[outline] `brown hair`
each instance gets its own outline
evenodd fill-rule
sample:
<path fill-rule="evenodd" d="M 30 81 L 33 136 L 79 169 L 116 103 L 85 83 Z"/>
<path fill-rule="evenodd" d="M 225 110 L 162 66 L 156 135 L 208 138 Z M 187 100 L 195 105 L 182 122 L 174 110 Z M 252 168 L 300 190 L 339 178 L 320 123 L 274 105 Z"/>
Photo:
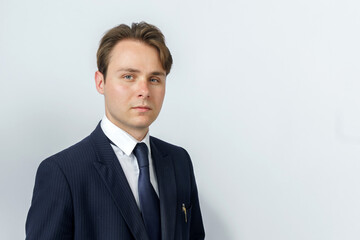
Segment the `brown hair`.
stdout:
<path fill-rule="evenodd" d="M 104 75 L 104 79 L 106 78 L 107 68 L 108 68 L 111 52 L 117 43 L 122 40 L 128 39 L 132 39 L 140 41 L 153 47 L 157 49 L 159 53 L 160 61 L 164 70 L 165 70 L 167 75 L 169 73 L 173 62 L 171 54 L 165 43 L 165 39 L 163 33 L 155 26 L 144 22 L 138 23 L 132 23 L 131 27 L 125 24 L 122 24 L 111 29 L 105 33 L 101 40 L 97 53 L 97 62 L 98 70 Z"/>

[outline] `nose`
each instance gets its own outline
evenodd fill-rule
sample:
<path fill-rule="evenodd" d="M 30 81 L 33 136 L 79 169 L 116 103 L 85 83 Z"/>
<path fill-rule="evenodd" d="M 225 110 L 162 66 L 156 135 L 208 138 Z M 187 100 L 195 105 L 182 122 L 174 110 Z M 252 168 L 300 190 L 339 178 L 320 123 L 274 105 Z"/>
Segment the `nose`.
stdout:
<path fill-rule="evenodd" d="M 138 97 L 141 98 L 148 98 L 149 96 L 149 89 L 148 82 L 146 80 L 142 80 L 140 81 L 139 81 L 137 85 L 138 89 L 137 88 L 138 92 Z"/>

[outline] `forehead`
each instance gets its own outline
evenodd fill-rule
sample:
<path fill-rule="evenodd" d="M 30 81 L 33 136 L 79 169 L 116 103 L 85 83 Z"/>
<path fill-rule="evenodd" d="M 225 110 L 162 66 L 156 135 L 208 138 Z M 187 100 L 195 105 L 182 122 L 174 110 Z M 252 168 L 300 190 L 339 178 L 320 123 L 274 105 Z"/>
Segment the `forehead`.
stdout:
<path fill-rule="evenodd" d="M 117 43 L 112 50 L 109 57 L 109 69 L 113 65 L 119 65 L 123 66 L 126 65 L 130 65 L 127 67 L 137 67 L 135 66 L 129 66 L 132 65 L 138 65 L 138 67 L 142 67 L 146 66 L 154 68 L 157 68 L 157 70 L 164 70 L 161 63 L 158 50 L 154 47 L 140 41 L 131 39 L 125 39 L 127 40 L 122 40 Z"/>

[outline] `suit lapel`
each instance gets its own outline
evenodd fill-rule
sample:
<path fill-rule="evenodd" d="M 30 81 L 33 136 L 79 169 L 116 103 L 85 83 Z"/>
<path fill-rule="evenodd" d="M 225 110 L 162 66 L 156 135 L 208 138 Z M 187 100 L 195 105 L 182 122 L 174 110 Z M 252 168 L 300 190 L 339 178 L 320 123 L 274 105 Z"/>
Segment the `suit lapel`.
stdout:
<path fill-rule="evenodd" d="M 115 154 L 109 143 L 109 141 L 103 132 L 99 123 L 98 126 L 90 136 L 95 150 L 97 154 L 97 161 L 94 162 L 94 166 L 101 177 L 106 187 L 110 193 L 116 205 L 136 240 L 148 240 L 145 227 L 139 210 L 125 175 Z"/>
<path fill-rule="evenodd" d="M 175 228 L 176 212 L 177 196 L 175 176 L 173 161 L 171 157 L 165 153 L 161 152 L 161 149 L 157 146 L 153 138 L 151 136 L 150 140 L 152 157 L 155 167 L 157 177 L 159 193 L 160 203 L 161 220 L 162 238 L 168 240 L 174 239 Z"/>

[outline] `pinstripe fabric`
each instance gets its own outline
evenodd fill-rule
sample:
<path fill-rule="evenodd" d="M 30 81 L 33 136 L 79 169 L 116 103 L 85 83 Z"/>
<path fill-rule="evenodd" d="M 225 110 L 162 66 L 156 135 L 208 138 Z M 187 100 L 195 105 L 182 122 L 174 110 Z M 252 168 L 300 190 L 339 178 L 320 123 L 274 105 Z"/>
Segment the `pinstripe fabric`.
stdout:
<path fill-rule="evenodd" d="M 143 222 L 137 205 L 118 160 L 99 124 L 92 134 L 80 142 L 65 150 L 48 158 L 41 163 L 37 171 L 32 202 L 26 222 L 26 240 L 55 240 L 59 239 L 90 240 L 148 240 Z M 152 137 L 150 141 L 159 188 L 162 232 L 162 240 L 204 239 L 204 233 L 194 176 L 190 159 L 185 150 Z M 181 207 L 184 203 L 188 209 L 188 221 L 184 222 L 184 214 Z"/>

